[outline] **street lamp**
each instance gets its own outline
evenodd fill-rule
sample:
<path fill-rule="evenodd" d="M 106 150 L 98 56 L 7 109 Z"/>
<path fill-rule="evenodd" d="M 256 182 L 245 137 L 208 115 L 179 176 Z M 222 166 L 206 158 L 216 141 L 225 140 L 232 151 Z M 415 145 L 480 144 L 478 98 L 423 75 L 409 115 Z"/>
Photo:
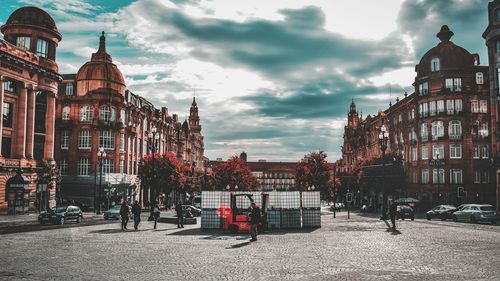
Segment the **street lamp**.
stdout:
<path fill-rule="evenodd" d="M 440 180 L 440 171 L 439 154 L 440 156 L 439 151 L 436 151 L 435 154 L 436 163 L 437 171 L 437 188 L 438 202 L 436 203 L 440 204 L 441 202 L 441 196 L 439 188 Z"/>
<path fill-rule="evenodd" d="M 150 149 L 152 154 L 152 158 L 153 178 L 155 180 L 156 179 L 155 158 L 156 148 L 158 138 L 159 140 L 159 135 L 157 135 L 157 130 L 156 126 L 151 127 L 151 131 L 148 135 L 148 140 L 150 147 Z M 152 185 L 150 188 L 150 219 L 152 220 L 154 215 L 153 212 L 153 205 L 152 203 L 157 200 L 156 198 L 155 181 L 154 181 Z"/>
<path fill-rule="evenodd" d="M 387 148 L 388 138 L 389 138 L 389 134 L 385 125 L 381 125 L 380 131 L 378 137 L 380 148 L 382 152 L 382 158 L 383 178 L 385 178 L 385 152 Z M 387 219 L 386 215 L 387 207 L 387 201 L 386 197 L 387 197 L 385 185 L 385 180 L 382 188 L 383 196 L 382 194 L 383 199 L 382 206 L 382 214 L 381 219 Z"/>
<path fill-rule="evenodd" d="M 100 147 L 98 153 L 98 158 L 100 169 L 100 174 L 99 189 L 99 193 L 97 202 L 98 208 L 96 214 L 101 214 L 101 202 L 100 204 L 102 185 L 103 166 L 103 160 L 106 156 L 106 152 L 105 152 L 103 147 Z"/>

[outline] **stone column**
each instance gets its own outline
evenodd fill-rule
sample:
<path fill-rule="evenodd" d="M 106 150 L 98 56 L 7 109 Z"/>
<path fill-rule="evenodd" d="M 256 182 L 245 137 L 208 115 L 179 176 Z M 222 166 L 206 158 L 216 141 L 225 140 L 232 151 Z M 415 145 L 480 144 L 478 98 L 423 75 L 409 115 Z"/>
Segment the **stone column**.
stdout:
<path fill-rule="evenodd" d="M 25 158 L 26 131 L 27 99 L 27 91 L 26 84 L 20 84 L 18 104 L 17 105 L 17 119 L 15 131 L 16 131 L 16 142 L 15 149 L 14 158 L 21 159 Z"/>
<path fill-rule="evenodd" d="M 47 93 L 47 100 L 46 123 L 46 132 L 44 152 L 44 160 L 50 161 L 54 159 L 54 138 L 55 116 L 55 93 Z"/>
<path fill-rule="evenodd" d="M 0 75 L 0 157 L 2 157 L 2 146 L 3 128 L 3 109 L 4 95 L 4 91 L 3 84 L 4 76 Z"/>
<path fill-rule="evenodd" d="M 27 117 L 26 140 L 26 158 L 31 159 L 33 159 L 34 135 L 34 131 L 35 113 L 35 91 L 32 89 L 28 89 L 27 106 Z"/>

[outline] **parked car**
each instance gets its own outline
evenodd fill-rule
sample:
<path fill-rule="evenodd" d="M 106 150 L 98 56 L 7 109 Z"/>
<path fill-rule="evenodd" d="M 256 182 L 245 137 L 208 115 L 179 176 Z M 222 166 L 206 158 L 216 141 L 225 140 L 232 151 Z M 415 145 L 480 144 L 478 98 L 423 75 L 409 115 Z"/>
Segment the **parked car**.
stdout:
<path fill-rule="evenodd" d="M 119 220 L 120 218 L 120 211 L 121 205 L 116 205 L 114 206 L 108 210 L 103 212 L 103 216 L 105 220 L 111 219 L 115 219 Z"/>
<path fill-rule="evenodd" d="M 453 221 L 467 221 L 471 223 L 476 223 L 481 221 L 484 222 L 490 222 L 494 225 L 500 218 L 500 214 L 492 205 L 482 204 L 468 204 L 460 210 L 453 213 L 452 217 Z"/>
<path fill-rule="evenodd" d="M 345 207 L 344 203 L 336 202 L 338 203 L 333 203 L 330 207 L 330 211 L 339 211 L 343 208 Z"/>
<path fill-rule="evenodd" d="M 183 211 L 184 214 L 190 211 L 192 215 L 196 217 L 197 216 L 201 216 L 201 209 L 198 208 L 192 205 L 182 205 Z"/>
<path fill-rule="evenodd" d="M 374 212 L 375 210 L 374 206 L 370 205 L 362 205 L 361 209 L 360 207 L 360 212 Z"/>
<path fill-rule="evenodd" d="M 38 217 L 39 222 L 42 224 L 49 223 L 47 222 L 54 223 L 63 224 L 69 220 L 74 220 L 78 223 L 82 222 L 83 216 L 81 209 L 77 206 L 73 206 L 64 206 L 56 207 L 51 209 L 47 212 L 41 213 Z"/>
<path fill-rule="evenodd" d="M 403 219 L 408 218 L 412 220 L 413 221 L 415 217 L 414 211 L 413 210 L 410 206 L 406 205 L 398 205 L 397 208 L 396 215 L 396 219 L 400 219 L 405 220 Z"/>
<path fill-rule="evenodd" d="M 441 218 L 442 213 L 444 213 L 448 212 L 452 210 L 457 210 L 457 208 L 455 206 L 451 205 L 438 205 L 427 212 L 426 215 L 427 220 L 430 220 L 434 218 Z"/>

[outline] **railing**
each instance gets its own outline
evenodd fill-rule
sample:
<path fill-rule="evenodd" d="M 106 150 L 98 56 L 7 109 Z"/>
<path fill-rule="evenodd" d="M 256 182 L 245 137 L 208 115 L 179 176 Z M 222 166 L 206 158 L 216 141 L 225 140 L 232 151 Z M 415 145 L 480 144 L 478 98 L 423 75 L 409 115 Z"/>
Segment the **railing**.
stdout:
<path fill-rule="evenodd" d="M 449 135 L 449 139 L 452 140 L 460 140 L 462 139 L 462 135 L 460 134 L 461 135 L 456 134 L 458 135 Z"/>

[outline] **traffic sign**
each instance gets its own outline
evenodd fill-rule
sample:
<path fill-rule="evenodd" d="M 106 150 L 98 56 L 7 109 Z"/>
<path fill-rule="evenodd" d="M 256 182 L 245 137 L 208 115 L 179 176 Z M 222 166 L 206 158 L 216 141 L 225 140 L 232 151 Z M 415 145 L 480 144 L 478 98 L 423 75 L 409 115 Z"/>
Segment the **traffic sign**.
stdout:
<path fill-rule="evenodd" d="M 349 204 L 350 203 L 352 202 L 353 194 L 349 192 L 349 193 L 346 194 L 346 200 Z"/>

